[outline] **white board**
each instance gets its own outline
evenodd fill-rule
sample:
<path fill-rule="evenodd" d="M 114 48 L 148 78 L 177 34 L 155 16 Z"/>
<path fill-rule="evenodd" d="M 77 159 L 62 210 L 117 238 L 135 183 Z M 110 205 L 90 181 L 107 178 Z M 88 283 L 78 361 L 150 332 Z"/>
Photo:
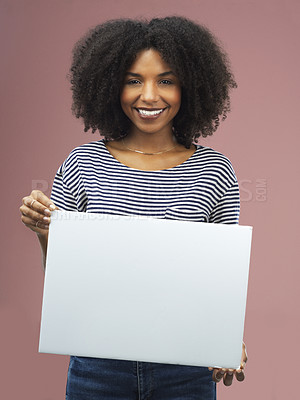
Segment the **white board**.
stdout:
<path fill-rule="evenodd" d="M 49 231 L 41 326 L 39 352 L 48 353 L 200 366 L 216 366 L 228 368 L 238 368 L 241 359 L 252 231 L 252 227 L 236 225 L 216 224 L 127 216 L 60 211 L 53 211 Z"/>

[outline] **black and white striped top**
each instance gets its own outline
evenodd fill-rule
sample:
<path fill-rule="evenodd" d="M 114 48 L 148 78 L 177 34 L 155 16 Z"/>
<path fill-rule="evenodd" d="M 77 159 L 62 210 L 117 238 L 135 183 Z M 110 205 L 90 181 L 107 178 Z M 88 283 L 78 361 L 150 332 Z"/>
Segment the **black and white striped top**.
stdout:
<path fill-rule="evenodd" d="M 240 206 L 238 183 L 231 163 L 224 155 L 210 148 L 195 144 L 197 148 L 193 155 L 181 164 L 167 169 L 150 171 L 134 169 L 123 164 L 114 157 L 105 146 L 105 140 L 101 139 L 80 146 L 74 149 L 59 168 L 54 179 L 51 196 L 51 200 L 62 210 L 122 215 L 136 215 L 170 219 L 232 224 L 238 223 Z"/>

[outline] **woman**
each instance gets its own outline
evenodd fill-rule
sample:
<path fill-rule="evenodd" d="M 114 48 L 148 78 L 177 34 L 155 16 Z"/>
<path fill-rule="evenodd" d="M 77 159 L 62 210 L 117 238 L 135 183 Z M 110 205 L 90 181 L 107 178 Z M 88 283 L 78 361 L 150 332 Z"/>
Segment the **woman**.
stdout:
<path fill-rule="evenodd" d="M 37 233 L 45 262 L 47 249 L 48 229 L 51 212 L 56 207 L 63 210 L 130 215 L 136 215 L 216 223 L 238 223 L 239 211 L 239 193 L 237 180 L 230 161 L 223 155 L 209 148 L 193 143 L 198 137 L 210 135 L 218 128 L 220 116 L 224 120 L 230 108 L 229 90 L 236 86 L 226 55 L 208 29 L 182 17 L 169 17 L 150 21 L 120 20 L 109 21 L 90 30 L 75 46 L 70 76 L 73 94 L 72 109 L 76 117 L 84 120 L 85 130 L 100 131 L 104 138 L 75 148 L 59 168 L 55 177 L 50 199 L 38 190 L 23 198 L 23 204 L 20 208 L 23 223 Z M 67 399 L 171 399 L 216 399 L 216 383 L 223 379 L 225 385 L 231 385 L 234 375 L 239 382 L 244 379 L 244 366 L 247 359 L 244 343 L 240 369 L 234 370 L 76 357 L 71 357 L 67 385 Z"/>

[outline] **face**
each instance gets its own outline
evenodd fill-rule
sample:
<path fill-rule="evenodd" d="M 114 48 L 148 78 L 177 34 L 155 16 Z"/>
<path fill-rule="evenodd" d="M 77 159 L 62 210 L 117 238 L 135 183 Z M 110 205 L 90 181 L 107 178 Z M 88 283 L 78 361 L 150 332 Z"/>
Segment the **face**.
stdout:
<path fill-rule="evenodd" d="M 160 53 L 152 49 L 140 51 L 136 59 L 127 72 L 121 94 L 120 98 L 122 109 L 132 123 L 131 132 L 136 132 L 153 133 L 157 132 L 170 134 L 172 130 L 172 122 L 179 110 L 181 102 L 181 89 L 179 81 L 177 77 L 166 62 L 161 58 Z"/>

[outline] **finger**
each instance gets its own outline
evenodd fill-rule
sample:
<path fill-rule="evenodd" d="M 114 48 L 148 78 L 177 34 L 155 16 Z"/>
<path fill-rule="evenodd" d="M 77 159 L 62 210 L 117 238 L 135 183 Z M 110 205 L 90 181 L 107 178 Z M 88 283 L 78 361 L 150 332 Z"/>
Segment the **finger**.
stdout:
<path fill-rule="evenodd" d="M 237 369 L 235 373 L 236 379 L 239 381 L 243 381 L 245 378 L 245 374 L 243 370 L 241 369 Z"/>
<path fill-rule="evenodd" d="M 246 355 L 246 358 L 242 358 L 240 365 L 239 370 L 244 370 L 246 365 L 247 359 L 248 359 Z"/>
<path fill-rule="evenodd" d="M 43 221 L 39 220 L 36 221 L 32 219 L 29 217 L 22 215 L 21 219 L 25 226 L 26 226 L 35 232 L 40 233 L 45 233 L 45 231 L 49 230 L 49 226 L 48 224 L 44 224 Z"/>
<path fill-rule="evenodd" d="M 234 370 L 232 369 L 228 369 L 226 373 L 224 374 L 223 378 L 223 382 L 225 386 L 230 386 L 232 383 L 234 374 Z"/>
<path fill-rule="evenodd" d="M 23 205 L 20 207 L 20 211 L 22 215 L 30 218 L 35 221 L 40 220 L 42 222 L 47 224 L 50 223 L 50 216 L 44 214 L 42 209 L 40 212 L 32 210 L 31 208 L 25 205 Z"/>
<path fill-rule="evenodd" d="M 245 361 L 241 361 L 240 368 L 238 369 L 244 370 L 246 365 L 246 362 Z"/>
<path fill-rule="evenodd" d="M 22 199 L 24 205 L 28 207 L 28 208 L 45 215 L 50 216 L 52 211 L 59 208 L 45 195 L 40 191 L 35 191 L 37 190 L 33 191 L 32 191 L 30 196 L 27 196 Z"/>
<path fill-rule="evenodd" d="M 39 201 L 39 202 L 47 207 L 49 207 L 53 210 L 58 208 L 44 193 L 38 190 L 33 190 L 31 193 L 31 197 L 32 197 Z"/>
<path fill-rule="evenodd" d="M 31 196 L 27 196 L 22 199 L 23 205 L 24 206 L 27 207 L 27 215 L 29 214 L 29 210 L 33 210 L 40 213 L 45 215 L 47 214 L 50 215 L 51 213 L 51 212 L 46 206 L 41 203 L 36 199 Z M 46 209 L 49 211 L 45 213 L 45 209 Z M 23 208 L 24 211 L 24 207 Z"/>
<path fill-rule="evenodd" d="M 243 369 L 245 367 L 245 363 L 248 361 L 248 357 L 246 349 L 246 346 L 244 342 L 242 342 L 242 352 L 241 365 Z"/>
<path fill-rule="evenodd" d="M 214 368 L 213 374 L 212 377 L 213 381 L 217 383 L 222 379 L 225 372 L 225 370 L 221 369 Z"/>

